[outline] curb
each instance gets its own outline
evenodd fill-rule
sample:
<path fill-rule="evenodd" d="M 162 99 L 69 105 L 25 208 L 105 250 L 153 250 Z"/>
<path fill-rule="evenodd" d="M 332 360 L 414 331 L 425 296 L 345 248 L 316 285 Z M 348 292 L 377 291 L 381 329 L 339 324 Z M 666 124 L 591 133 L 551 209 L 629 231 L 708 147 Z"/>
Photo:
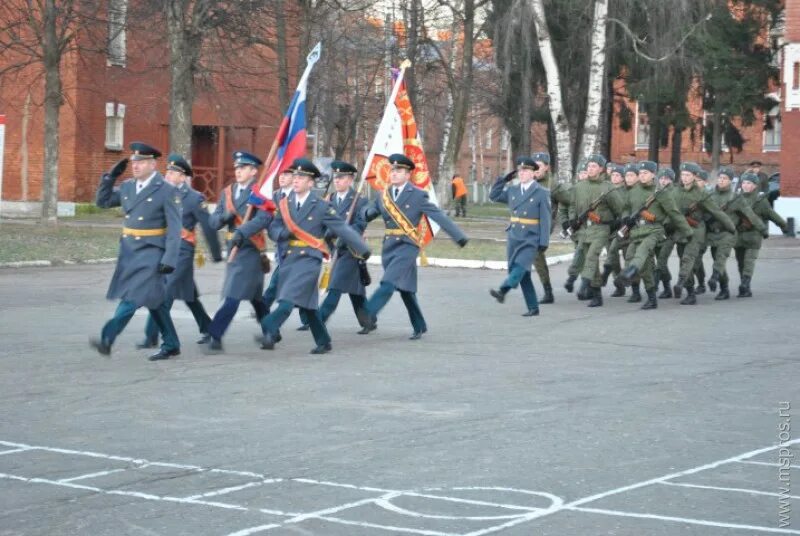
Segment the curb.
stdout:
<path fill-rule="evenodd" d="M 463 268 L 470 269 L 507 270 L 507 261 L 485 260 L 455 259 L 429 257 L 427 266 L 442 268 Z M 117 258 L 103 258 L 81 261 L 73 261 L 69 260 L 61 261 L 36 260 L 30 261 L 20 261 L 0 263 L 0 268 L 52 267 L 58 266 L 112 264 L 116 262 Z M 547 258 L 547 265 L 551 266 L 571 261 L 575 254 L 569 253 Z M 381 256 L 372 256 L 366 263 L 376 265 L 381 264 Z M 420 261 L 418 257 L 416 265 L 420 266 Z M 269 257 L 274 260 L 274 255 L 270 253 Z"/>

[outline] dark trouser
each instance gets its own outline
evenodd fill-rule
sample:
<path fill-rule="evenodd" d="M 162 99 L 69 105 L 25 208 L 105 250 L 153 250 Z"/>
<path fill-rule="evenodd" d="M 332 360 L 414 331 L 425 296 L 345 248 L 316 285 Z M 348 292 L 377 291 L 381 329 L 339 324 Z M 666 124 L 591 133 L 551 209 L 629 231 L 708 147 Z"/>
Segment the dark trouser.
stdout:
<path fill-rule="evenodd" d="M 170 316 L 168 302 L 164 302 L 157 309 L 149 309 L 150 315 L 161 334 L 163 340 L 162 349 L 169 351 L 180 350 L 180 344 L 176 330 Z M 103 327 L 101 333 L 101 338 L 110 345 L 123 330 L 133 316 L 138 307 L 135 303 L 123 300 L 119 303 L 113 317 Z"/>
<path fill-rule="evenodd" d="M 378 314 L 389 301 L 396 289 L 396 287 L 390 283 L 382 281 L 377 289 L 369 299 L 364 306 L 366 313 L 371 317 L 376 318 Z M 399 290 L 399 292 L 408 313 L 409 319 L 415 333 L 421 333 L 427 331 L 426 323 L 416 298 L 416 294 L 412 292 Z"/>
<path fill-rule="evenodd" d="M 193 292 L 195 297 L 190 301 L 184 301 L 190 310 L 197 324 L 200 334 L 206 334 L 211 320 L 199 299 L 199 294 L 195 285 Z M 145 328 L 145 333 L 147 341 L 157 341 L 158 335 L 158 327 L 155 322 L 152 315 L 149 315 Z M 169 297 L 165 302 L 167 309 L 170 310 L 175 300 Z"/>
<path fill-rule="evenodd" d="M 510 289 L 515 288 L 519 285 L 523 294 L 524 299 L 528 309 L 533 310 L 539 307 L 537 295 L 531 279 L 530 271 L 517 264 L 512 264 L 507 277 L 501 285 L 500 289 L 503 293 L 507 293 Z"/>
<path fill-rule="evenodd" d="M 550 284 L 550 279 L 549 268 L 547 264 L 547 260 L 545 254 L 542 252 L 538 253 L 534 262 L 534 267 L 537 274 L 542 284 L 546 285 Z"/>
<path fill-rule="evenodd" d="M 279 277 L 278 269 L 277 266 L 273 274 L 270 278 L 267 289 L 263 292 L 263 302 L 268 313 L 277 297 Z"/>
<path fill-rule="evenodd" d="M 746 276 L 753 277 L 755 265 L 759 254 L 760 248 L 749 248 L 738 246 L 734 249 L 737 262 L 737 265 L 740 276 Z"/>
<path fill-rule="evenodd" d="M 341 291 L 334 289 L 328 290 L 328 292 L 319 310 L 319 315 L 322 322 L 326 323 L 330 316 L 334 313 L 338 306 L 342 293 Z M 359 312 L 364 309 L 366 301 L 366 297 L 356 294 L 348 294 L 350 298 L 355 314 L 358 316 Z"/>
<path fill-rule="evenodd" d="M 457 218 L 460 214 L 462 217 L 466 217 L 466 212 L 467 196 L 465 195 L 454 200 L 455 208 L 455 215 Z"/>
<path fill-rule="evenodd" d="M 261 319 L 262 333 L 271 335 L 274 339 L 278 335 L 280 328 L 290 316 L 294 306 L 292 302 L 285 300 L 279 300 L 276 309 Z M 330 343 L 331 339 L 324 324 L 321 320 L 317 310 L 298 307 L 301 314 L 307 321 L 317 346 L 322 346 Z"/>
<path fill-rule="evenodd" d="M 236 313 L 241 301 L 233 298 L 226 297 L 222 305 L 216 312 L 214 317 L 208 327 L 207 332 L 214 340 L 220 340 L 226 332 Z M 262 299 L 258 299 L 250 300 L 256 315 L 257 320 L 260 322 L 267 314 L 267 310 Z"/>

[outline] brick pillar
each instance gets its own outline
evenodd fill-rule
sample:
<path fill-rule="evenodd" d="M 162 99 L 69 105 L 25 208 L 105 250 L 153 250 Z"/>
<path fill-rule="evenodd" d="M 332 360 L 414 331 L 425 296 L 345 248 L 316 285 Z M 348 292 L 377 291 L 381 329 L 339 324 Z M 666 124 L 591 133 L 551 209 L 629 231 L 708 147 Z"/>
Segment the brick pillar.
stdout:
<path fill-rule="evenodd" d="M 785 9 L 786 28 L 785 37 L 786 44 L 783 51 L 782 66 L 782 92 L 781 115 L 782 127 L 780 163 L 781 183 L 781 197 L 775 202 L 775 209 L 785 218 L 794 217 L 796 225 L 800 225 L 800 153 L 794 145 L 800 137 L 800 0 L 786 0 Z M 770 225 L 772 232 L 778 232 L 774 225 Z"/>

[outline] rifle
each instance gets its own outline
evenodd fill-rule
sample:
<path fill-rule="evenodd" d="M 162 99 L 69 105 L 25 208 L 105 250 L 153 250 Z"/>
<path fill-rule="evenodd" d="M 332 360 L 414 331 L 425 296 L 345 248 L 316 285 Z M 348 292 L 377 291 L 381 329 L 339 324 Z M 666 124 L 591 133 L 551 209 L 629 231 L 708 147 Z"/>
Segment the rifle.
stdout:
<path fill-rule="evenodd" d="M 627 238 L 632 227 L 636 225 L 636 221 L 641 217 L 642 213 L 648 210 L 656 200 L 659 195 L 667 189 L 665 188 L 657 191 L 649 197 L 641 208 L 636 211 L 632 217 L 634 222 L 632 225 L 624 224 L 619 230 L 617 234 L 620 238 Z"/>
<path fill-rule="evenodd" d="M 605 197 L 616 190 L 616 188 L 612 188 L 605 192 L 596 199 L 590 203 L 589 207 L 572 223 L 571 222 L 566 231 L 567 236 L 571 237 L 576 232 L 585 224 L 590 213 L 596 210 Z"/>
<path fill-rule="evenodd" d="M 699 199 L 687 207 L 686 211 L 684 212 L 684 216 L 688 224 L 692 227 L 697 227 L 700 222 L 696 219 L 689 215 L 694 212 L 701 203 L 704 202 L 710 198 L 710 194 L 706 194 L 705 198 Z"/>

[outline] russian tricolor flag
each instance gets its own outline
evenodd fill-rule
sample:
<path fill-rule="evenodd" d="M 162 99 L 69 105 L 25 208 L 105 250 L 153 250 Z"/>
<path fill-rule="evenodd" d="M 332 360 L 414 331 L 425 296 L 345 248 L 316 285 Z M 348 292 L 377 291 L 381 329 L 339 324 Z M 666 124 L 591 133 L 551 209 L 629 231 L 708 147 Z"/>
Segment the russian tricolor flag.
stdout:
<path fill-rule="evenodd" d="M 294 160 L 305 156 L 307 142 L 306 119 L 306 94 L 307 82 L 312 68 L 319 57 L 322 43 L 318 43 L 308 56 L 306 68 L 299 82 L 295 93 L 278 130 L 275 143 L 278 147 L 274 158 L 266 171 L 262 176 L 258 186 L 251 191 L 249 203 L 263 210 L 274 210 L 274 204 L 272 200 L 272 194 L 275 178 L 283 171 L 289 167 Z"/>

